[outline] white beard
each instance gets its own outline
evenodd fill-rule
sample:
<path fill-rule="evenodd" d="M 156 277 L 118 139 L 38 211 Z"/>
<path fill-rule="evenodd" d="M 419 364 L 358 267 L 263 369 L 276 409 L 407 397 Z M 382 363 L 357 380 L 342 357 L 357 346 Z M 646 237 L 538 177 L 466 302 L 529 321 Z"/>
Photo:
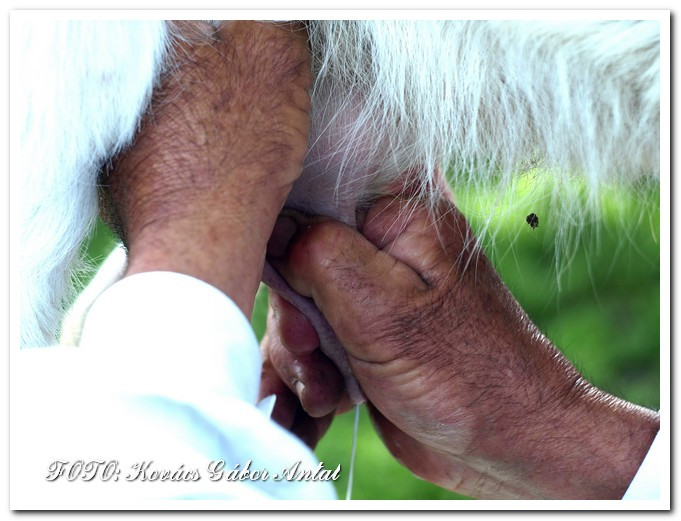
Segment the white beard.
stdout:
<path fill-rule="evenodd" d="M 383 193 L 410 169 L 418 169 L 424 195 L 435 195 L 438 172 L 449 172 L 459 182 L 482 184 L 506 179 L 534 165 L 546 166 L 552 176 L 585 175 L 593 192 L 604 182 L 657 178 L 659 171 L 659 26 L 658 22 L 432 21 L 314 21 L 309 28 L 316 79 L 312 93 L 311 146 L 301 180 L 295 186 L 287 205 L 353 223 L 356 205 Z M 12 92 L 11 137 L 16 161 L 12 181 L 20 180 L 21 344 L 34 346 L 54 343 L 65 303 L 71 298 L 71 276 L 79 261 L 79 249 L 98 217 L 97 177 L 102 165 L 132 141 L 158 78 L 173 60 L 167 53 L 173 36 L 172 26 L 163 22 L 19 21 L 13 22 L 13 60 L 18 60 Z"/>

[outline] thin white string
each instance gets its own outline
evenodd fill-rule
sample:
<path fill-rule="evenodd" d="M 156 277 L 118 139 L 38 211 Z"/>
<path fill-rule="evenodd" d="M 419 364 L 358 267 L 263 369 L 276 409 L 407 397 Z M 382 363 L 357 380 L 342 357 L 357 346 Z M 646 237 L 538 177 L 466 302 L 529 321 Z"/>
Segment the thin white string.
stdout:
<path fill-rule="evenodd" d="M 350 458 L 350 465 L 348 482 L 346 496 L 346 500 L 351 500 L 352 488 L 353 484 L 354 468 L 358 431 L 360 412 L 360 405 L 356 403 L 355 408 L 355 412 L 352 447 Z"/>

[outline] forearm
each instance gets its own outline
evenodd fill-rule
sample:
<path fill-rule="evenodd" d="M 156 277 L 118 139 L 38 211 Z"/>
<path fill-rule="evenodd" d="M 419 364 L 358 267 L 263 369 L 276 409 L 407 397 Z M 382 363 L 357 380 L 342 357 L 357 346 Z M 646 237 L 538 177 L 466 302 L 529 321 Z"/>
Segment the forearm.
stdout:
<path fill-rule="evenodd" d="M 302 162 L 307 150 L 310 74 L 305 31 L 266 23 L 230 21 L 214 33 L 188 30 L 188 37 L 176 42 L 176 63 L 155 94 L 154 101 L 132 148 L 116 161 L 115 167 L 105 179 L 110 195 L 110 211 L 129 251 L 128 275 L 148 271 L 170 271 L 188 274 L 211 284 L 230 296 L 246 315 L 250 314 L 263 267 L 267 240 L 292 185 L 302 171 Z"/>
<path fill-rule="evenodd" d="M 257 290 L 264 261 L 264 254 L 267 238 L 265 230 L 269 229 L 276 218 L 277 208 L 263 208 L 252 220 L 247 222 L 237 214 L 242 206 L 234 200 L 231 210 L 225 208 L 222 215 L 211 218 L 204 212 L 199 220 L 189 215 L 185 218 L 157 223 L 143 230 L 127 244 L 130 252 L 127 276 L 148 271 L 168 271 L 186 274 L 207 282 L 232 298 L 246 315 L 250 316 L 254 296 Z M 228 212 L 234 214 L 230 217 L 223 215 Z M 225 249 L 224 244 L 229 244 L 229 251 Z M 184 170 L 178 174 L 186 175 Z"/>

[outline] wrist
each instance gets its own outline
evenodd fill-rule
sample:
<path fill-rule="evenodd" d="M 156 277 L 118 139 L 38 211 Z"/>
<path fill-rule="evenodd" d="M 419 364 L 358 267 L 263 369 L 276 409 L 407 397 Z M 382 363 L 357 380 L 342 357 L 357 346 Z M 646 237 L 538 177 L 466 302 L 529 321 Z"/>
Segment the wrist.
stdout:
<path fill-rule="evenodd" d="M 266 225 L 259 222 L 242 222 L 238 219 L 180 219 L 176 218 L 168 221 L 159 220 L 131 236 L 128 243 L 129 261 L 126 276 L 149 271 L 168 271 L 189 275 L 210 284 L 230 297 L 246 316 L 250 316 L 264 265 L 266 243 L 269 233 Z"/>
<path fill-rule="evenodd" d="M 568 469 L 572 487 L 565 489 L 566 497 L 578 499 L 621 499 L 642 462 L 659 429 L 659 413 L 630 403 L 602 391 L 580 378 L 573 390 L 566 393 L 562 408 L 563 420 L 562 428 L 564 433 L 562 444 L 555 444 L 548 453 Z"/>
<path fill-rule="evenodd" d="M 480 443 L 482 458 L 491 468 L 504 470 L 495 476 L 499 482 L 508 482 L 510 488 L 518 491 L 519 497 L 543 499 L 620 499 L 628 487 L 659 429 L 659 415 L 651 410 L 636 406 L 597 389 L 577 375 L 576 371 L 563 390 L 546 399 L 535 408 L 528 408 L 525 415 L 498 420 L 504 425 L 495 427 L 497 434 Z"/>

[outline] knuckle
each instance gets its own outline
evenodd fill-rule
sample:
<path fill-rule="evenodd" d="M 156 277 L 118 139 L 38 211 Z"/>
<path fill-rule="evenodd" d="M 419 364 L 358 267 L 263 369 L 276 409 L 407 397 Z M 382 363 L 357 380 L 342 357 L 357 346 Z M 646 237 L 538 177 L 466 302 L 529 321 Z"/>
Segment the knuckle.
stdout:
<path fill-rule="evenodd" d="M 345 227 L 341 224 L 329 221 L 325 221 L 313 225 L 303 232 L 299 239 L 293 246 L 291 253 L 291 262 L 295 264 L 306 266 L 311 268 L 316 267 L 327 269 L 336 263 L 340 246 L 343 241 L 343 237 L 346 232 Z"/>
<path fill-rule="evenodd" d="M 269 358 L 272 365 L 281 378 L 285 381 L 291 377 L 292 362 L 290 353 L 282 346 L 278 339 L 277 335 L 273 335 L 273 339 L 269 346 Z"/>
<path fill-rule="evenodd" d="M 370 240 L 380 246 L 393 241 L 405 233 L 409 235 L 414 231 L 427 229 L 432 226 L 433 218 L 428 207 L 421 202 L 410 201 L 399 197 L 395 198 L 380 199 L 369 211 L 363 224 L 362 233 Z"/>

